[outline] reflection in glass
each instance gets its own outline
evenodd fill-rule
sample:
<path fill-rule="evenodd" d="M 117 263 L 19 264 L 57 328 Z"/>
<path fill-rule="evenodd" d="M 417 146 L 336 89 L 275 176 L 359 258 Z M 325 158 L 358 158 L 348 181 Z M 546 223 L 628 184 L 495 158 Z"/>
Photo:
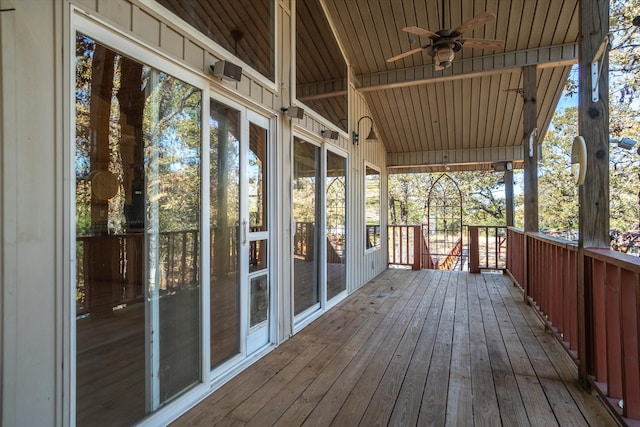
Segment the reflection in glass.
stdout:
<path fill-rule="evenodd" d="M 327 244 L 327 300 L 331 299 L 346 289 L 346 164 L 346 159 L 328 150 L 327 155 L 326 198 Z"/>
<path fill-rule="evenodd" d="M 381 188 L 380 171 L 377 170 L 367 165 L 365 168 L 366 172 L 365 179 L 365 222 L 366 226 L 365 235 L 365 249 L 380 247 L 380 211 L 381 207 L 380 202 L 380 194 Z"/>
<path fill-rule="evenodd" d="M 320 302 L 317 252 L 318 245 L 317 234 L 315 230 L 318 223 L 319 211 L 317 200 L 319 200 L 320 163 L 320 148 L 297 138 L 294 141 L 293 212 L 295 225 L 294 242 L 294 314 L 298 314 Z"/>
<path fill-rule="evenodd" d="M 274 82 L 275 71 L 274 48 L 275 44 L 274 31 L 275 14 L 274 5 L 274 0 L 237 0 L 220 2 L 219 0 L 156 0 L 162 5 L 209 38 Z"/>
<path fill-rule="evenodd" d="M 296 47 L 296 98 L 344 131 L 347 131 L 348 103 L 347 92 L 347 66 L 338 44 L 333 36 L 333 33 L 319 0 L 297 0 L 296 5 L 296 34 L 297 38 Z"/>
<path fill-rule="evenodd" d="M 267 240 L 258 240 L 256 241 L 250 241 L 249 254 L 249 273 L 267 269 Z"/>
<path fill-rule="evenodd" d="M 200 316 L 199 253 L 201 91 L 173 77 L 121 55 L 81 34 L 76 36 L 75 145 L 76 301 L 76 425 L 130 425 L 200 381 Z"/>
<path fill-rule="evenodd" d="M 249 213 L 251 232 L 263 231 L 267 231 L 267 220 L 266 216 L 267 208 L 266 190 L 267 180 L 267 163 L 266 159 L 267 139 L 268 134 L 267 130 L 253 123 L 250 123 L 250 143 L 248 155 L 248 185 Z"/>
<path fill-rule="evenodd" d="M 240 314 L 239 237 L 240 223 L 239 219 L 240 199 L 240 129 L 240 112 L 230 107 L 212 100 L 210 108 L 210 204 L 211 244 L 210 292 L 211 304 L 211 367 L 213 368 L 240 352 Z"/>
<path fill-rule="evenodd" d="M 250 313 L 250 328 L 258 325 L 266 321 L 268 317 L 268 278 L 266 274 L 251 278 Z"/>

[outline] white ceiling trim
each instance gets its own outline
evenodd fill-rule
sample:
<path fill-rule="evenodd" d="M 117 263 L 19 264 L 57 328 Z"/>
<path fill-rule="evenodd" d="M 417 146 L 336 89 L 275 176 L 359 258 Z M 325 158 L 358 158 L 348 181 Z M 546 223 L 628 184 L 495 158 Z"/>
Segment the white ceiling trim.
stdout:
<path fill-rule="evenodd" d="M 520 144 L 519 146 L 499 147 L 468 149 L 410 152 L 397 152 L 387 153 L 387 167 L 406 167 L 438 164 L 454 166 L 452 165 L 467 163 L 473 163 L 477 164 L 510 161 L 521 161 L 524 159 L 523 148 Z"/>
<path fill-rule="evenodd" d="M 535 48 L 486 56 L 455 60 L 450 68 L 436 72 L 432 65 L 414 67 L 356 76 L 357 88 L 360 92 L 367 92 L 426 84 L 518 71 L 524 66 L 536 65 L 540 68 L 568 66 L 578 63 L 578 43 L 573 43 Z"/>

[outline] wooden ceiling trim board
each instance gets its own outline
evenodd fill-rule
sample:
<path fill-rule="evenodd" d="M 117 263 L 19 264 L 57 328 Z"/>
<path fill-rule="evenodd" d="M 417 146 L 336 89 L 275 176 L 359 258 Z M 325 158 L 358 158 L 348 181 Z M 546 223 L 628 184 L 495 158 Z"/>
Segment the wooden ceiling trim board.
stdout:
<path fill-rule="evenodd" d="M 398 134 L 397 146 L 399 146 L 401 151 L 407 152 L 408 151 L 412 151 L 409 146 L 410 142 L 408 132 L 409 132 L 407 120 L 407 113 L 405 109 L 402 95 L 397 91 L 393 91 L 390 95 L 389 102 L 393 105 L 391 109 L 386 111 L 388 115 L 394 116 L 390 118 L 394 124 L 394 128 Z"/>
<path fill-rule="evenodd" d="M 418 166 L 421 159 L 428 164 L 440 164 L 445 154 L 449 159 L 447 163 L 452 166 L 456 164 L 471 162 L 474 163 L 491 163 L 501 161 L 523 161 L 523 150 L 522 146 L 510 146 L 512 147 L 484 148 L 465 150 L 441 150 L 418 152 L 387 152 L 387 167 L 393 168 L 398 167 Z"/>
<path fill-rule="evenodd" d="M 397 2 L 384 1 L 382 2 L 371 1 L 370 6 L 374 20 L 373 23 L 374 27 L 378 29 L 376 33 L 377 37 L 377 45 L 379 49 L 379 53 L 376 57 L 376 69 L 386 68 L 386 58 L 393 56 L 393 52 L 400 52 L 401 50 L 397 32 L 392 24 L 396 22 L 397 18 L 390 21 L 389 25 L 386 25 L 384 17 L 394 16 L 394 6 L 399 7 Z"/>
<path fill-rule="evenodd" d="M 412 151 L 416 151 L 423 146 L 424 140 L 421 136 L 420 129 L 424 129 L 424 126 L 418 123 L 419 117 L 415 114 L 416 108 L 416 104 L 419 104 L 419 98 L 417 93 L 408 89 L 403 89 L 403 97 L 405 101 L 404 107 L 407 111 L 407 115 L 410 126 L 411 138 L 412 144 L 410 144 L 410 148 Z"/>
<path fill-rule="evenodd" d="M 539 46 L 545 26 L 548 18 L 549 8 L 548 0 L 538 0 L 532 11 L 532 15 L 530 23 L 530 29 L 527 40 L 527 46 Z"/>
<path fill-rule="evenodd" d="M 471 144 L 471 128 L 470 124 L 472 111 L 471 107 L 471 103 L 466 100 L 467 96 L 471 93 L 471 79 L 466 79 L 461 81 L 462 88 L 461 95 L 464 95 L 465 100 L 457 105 L 462 110 L 461 119 L 461 125 L 463 133 L 463 146 L 466 148 L 470 148 Z"/>
<path fill-rule="evenodd" d="M 505 37 L 505 52 L 516 51 L 518 46 L 519 24 L 521 22 L 523 10 L 523 4 L 524 0 L 521 1 L 513 1 L 509 2 L 509 15 L 506 21 L 501 21 L 506 23 L 507 29 L 507 33 Z"/>
<path fill-rule="evenodd" d="M 574 42 L 579 40 L 580 33 L 580 29 L 579 27 L 580 23 L 579 14 L 579 1 L 575 0 L 575 5 L 571 16 L 566 23 L 562 23 L 567 29 L 566 35 L 564 41 L 570 41 Z"/>
<path fill-rule="evenodd" d="M 376 65 L 378 53 L 373 49 L 370 40 L 377 40 L 376 29 L 369 25 L 373 19 L 371 15 L 368 3 L 356 3 L 352 8 L 360 13 L 353 14 L 358 18 L 355 23 L 356 27 L 356 32 L 359 36 L 359 38 L 366 40 L 367 44 L 361 45 L 361 52 L 358 54 L 365 60 L 367 72 L 378 69 Z"/>
<path fill-rule="evenodd" d="M 331 7 L 326 8 L 331 12 L 331 16 L 336 27 L 342 37 L 343 45 L 349 59 L 351 59 L 350 64 L 356 74 L 361 73 L 361 69 L 357 59 L 366 48 L 362 45 L 358 36 L 357 32 L 363 25 L 361 21 L 355 19 L 360 18 L 358 14 L 353 14 L 349 11 L 354 7 L 348 7 L 345 1 L 334 1 L 330 4 L 334 6 L 332 11 Z M 369 49 L 369 54 L 372 54 Z"/>
<path fill-rule="evenodd" d="M 520 95 L 510 89 L 514 89 L 509 86 L 511 82 L 512 74 L 504 75 L 504 74 L 499 77 L 500 80 L 499 93 L 500 104 L 496 113 L 496 116 L 500 118 L 495 124 L 497 133 L 494 133 L 501 144 L 508 145 L 514 142 L 507 139 L 508 131 L 508 125 L 505 117 L 512 112 L 511 105 Z"/>
<path fill-rule="evenodd" d="M 422 120 L 421 128 L 424 132 L 425 138 L 423 144 L 428 149 L 435 149 L 435 140 L 432 126 L 428 125 L 428 122 L 430 117 L 429 102 L 428 98 L 429 94 L 428 87 L 424 86 L 418 88 L 415 92 L 418 94 L 420 102 L 420 108 L 418 111 L 424 113 L 419 115 Z"/>
<path fill-rule="evenodd" d="M 516 50 L 523 50 L 528 48 L 532 46 L 530 42 L 530 37 L 533 30 L 532 24 L 535 17 L 535 9 L 539 2 L 530 2 L 523 2 L 522 14 L 519 22 L 519 26 L 518 41 L 516 46 Z"/>
<path fill-rule="evenodd" d="M 482 146 L 486 146 L 486 133 L 487 123 L 489 116 L 489 112 L 487 107 L 489 91 L 490 77 L 484 76 L 480 78 L 480 94 L 478 98 L 479 114 L 477 135 L 474 148 L 478 148 L 478 142 Z"/>
<path fill-rule="evenodd" d="M 456 139 L 455 143 L 457 148 L 465 148 L 464 131 L 465 126 L 464 117 L 464 106 L 466 103 L 463 94 L 463 81 L 459 81 L 452 85 L 452 94 L 451 101 L 454 107 L 453 126 L 456 131 Z"/>
<path fill-rule="evenodd" d="M 394 118 L 388 115 L 392 115 L 392 111 L 388 111 L 384 107 L 386 104 L 382 102 L 382 98 L 388 98 L 390 94 L 379 93 L 374 96 L 369 96 L 375 94 L 366 94 L 364 98 L 371 107 L 371 112 L 376 125 L 376 131 L 380 131 L 379 135 L 383 134 L 383 141 L 385 141 L 387 149 L 391 149 L 391 147 L 398 147 L 401 137 L 395 125 Z M 359 120 L 359 116 L 356 120 Z"/>
<path fill-rule="evenodd" d="M 468 101 L 472 107 L 472 111 L 470 123 L 471 132 L 469 144 L 469 149 L 473 149 L 477 147 L 478 129 L 480 118 L 480 106 L 479 101 L 481 94 L 481 84 L 478 78 L 470 79 L 471 87 L 471 93 Z"/>
<path fill-rule="evenodd" d="M 447 146 L 451 148 L 459 148 L 461 143 L 461 129 L 457 124 L 458 104 L 454 103 L 455 95 L 455 87 L 459 85 L 462 82 L 457 81 L 445 83 L 448 87 L 445 91 L 445 96 L 450 101 L 446 103 L 447 113 L 447 128 L 448 132 L 447 139 Z"/>
<path fill-rule="evenodd" d="M 390 57 L 415 47 L 410 45 L 409 40 L 409 35 L 401 30 L 406 24 L 407 18 L 405 15 L 406 11 L 402 2 L 391 2 L 386 0 L 371 3 L 377 5 L 377 15 L 378 21 L 376 26 L 378 35 L 383 37 L 387 35 L 390 42 L 385 45 L 386 49 L 381 50 L 383 54 L 378 57 L 378 64 L 377 69 L 386 69 L 390 66 L 397 67 L 401 64 L 415 66 L 416 55 L 409 56 L 392 64 L 387 64 L 386 59 Z M 416 36 L 415 41 L 419 40 Z"/>
<path fill-rule="evenodd" d="M 401 121 L 402 127 L 398 131 L 402 131 L 403 139 L 402 144 L 405 151 L 416 151 L 416 143 L 418 143 L 417 135 L 414 135 L 415 125 L 415 112 L 408 101 L 411 99 L 409 94 L 405 91 L 394 91 L 395 95 L 395 102 L 397 106 L 396 114 L 403 116 Z"/>
<path fill-rule="evenodd" d="M 488 105 L 487 109 L 491 116 L 491 120 L 486 128 L 485 141 L 486 141 L 485 145 L 486 147 L 487 142 L 489 146 L 493 147 L 500 143 L 498 138 L 494 139 L 494 134 L 496 131 L 495 126 L 499 120 L 499 116 L 497 115 L 498 105 L 498 97 L 492 96 L 488 96 Z M 489 79 L 489 93 L 498 93 L 500 81 L 500 75 L 496 76 L 491 76 Z"/>
<path fill-rule="evenodd" d="M 435 145 L 437 150 L 444 150 L 446 146 L 445 136 L 447 133 L 443 132 L 443 128 L 446 124 L 446 112 L 444 108 L 441 107 L 445 105 L 446 100 L 443 93 L 443 82 L 438 82 L 433 88 L 431 99 L 431 105 L 436 105 L 431 108 L 432 113 L 431 120 L 437 122 L 433 124 L 436 135 L 436 143 Z"/>
<path fill-rule="evenodd" d="M 503 118 L 503 131 L 500 136 L 501 141 L 505 141 L 505 144 L 512 145 L 522 144 L 521 135 L 516 135 L 520 126 L 521 126 L 520 113 L 523 107 L 523 98 L 521 94 L 517 92 L 509 92 L 507 99 L 505 111 L 505 115 Z M 522 72 L 511 74 L 508 77 L 508 89 L 522 90 L 522 79 L 521 81 Z"/>
<path fill-rule="evenodd" d="M 538 45 L 550 45 L 554 44 L 554 37 L 557 32 L 559 20 L 560 20 L 563 13 L 564 3 L 566 2 L 561 2 L 550 0 L 548 7 L 548 12 L 545 24 L 546 28 L 553 28 L 553 31 L 542 31 L 541 36 L 539 40 L 537 40 Z"/>
<path fill-rule="evenodd" d="M 519 51 L 474 58 L 454 62 L 453 66 L 443 72 L 435 72 L 431 66 L 424 66 L 405 69 L 385 71 L 366 75 L 357 75 L 360 86 L 356 89 L 362 92 L 373 90 L 380 90 L 395 87 L 418 85 L 434 82 L 467 78 L 512 71 L 516 72 L 524 66 L 537 64 L 541 67 L 562 66 L 569 64 L 577 63 L 578 47 L 576 42 L 564 45 L 535 48 Z M 413 75 L 420 75 L 420 71 L 424 77 L 413 79 Z M 549 58 L 549 62 L 542 62 L 545 58 Z"/>

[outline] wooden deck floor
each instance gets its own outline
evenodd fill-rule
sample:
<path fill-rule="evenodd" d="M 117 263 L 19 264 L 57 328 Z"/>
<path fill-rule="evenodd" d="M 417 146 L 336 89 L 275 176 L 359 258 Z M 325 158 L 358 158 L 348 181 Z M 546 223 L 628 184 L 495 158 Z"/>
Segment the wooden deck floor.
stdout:
<path fill-rule="evenodd" d="M 597 398 L 584 391 L 577 383 L 577 369 L 556 340 L 545 332 L 542 324 L 507 277 L 499 274 L 471 274 L 464 272 L 417 271 L 390 269 L 349 297 L 343 302 L 232 380 L 175 422 L 176 426 L 250 425 L 255 426 L 296 426 L 300 425 L 333 426 L 465 426 L 528 425 L 551 426 L 602 426 L 617 425 Z"/>

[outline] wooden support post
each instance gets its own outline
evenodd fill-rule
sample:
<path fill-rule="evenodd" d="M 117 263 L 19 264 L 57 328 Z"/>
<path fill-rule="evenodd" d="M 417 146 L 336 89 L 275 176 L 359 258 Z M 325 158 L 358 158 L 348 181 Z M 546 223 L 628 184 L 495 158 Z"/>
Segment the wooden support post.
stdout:
<path fill-rule="evenodd" d="M 414 270 L 419 270 L 422 268 L 421 264 L 422 258 L 422 254 L 421 250 L 423 243 L 423 239 L 421 230 L 421 226 L 413 226 L 414 240 L 414 262 L 412 268 Z"/>
<path fill-rule="evenodd" d="M 579 131 L 585 141 L 587 149 L 587 171 L 585 181 L 580 190 L 580 238 L 585 248 L 590 247 L 609 248 L 609 134 L 608 71 L 608 51 L 602 46 L 609 31 L 609 0 L 580 1 L 581 22 L 579 90 L 580 94 L 579 115 Z M 597 101 L 593 102 L 592 84 L 597 77 L 598 81 Z M 592 69 L 592 65 L 597 61 L 597 66 Z M 595 69 L 595 74 L 591 71 Z"/>
<path fill-rule="evenodd" d="M 514 226 L 514 200 L 513 196 L 514 192 L 513 181 L 513 170 L 508 169 L 504 173 L 505 190 L 506 210 L 506 226 Z"/>
<path fill-rule="evenodd" d="M 588 385 L 587 376 L 594 365 L 593 330 L 593 307 L 595 296 L 592 289 L 594 277 L 590 269 L 590 263 L 584 258 L 584 248 L 593 247 L 609 247 L 609 171 L 608 54 L 604 38 L 609 33 L 609 0 L 580 0 L 579 80 L 579 102 L 578 111 L 579 133 L 584 138 L 587 149 L 587 171 L 584 183 L 579 189 L 579 220 L 578 283 L 578 356 L 580 360 L 579 373 L 582 384 Z M 597 80 L 597 92 L 593 92 L 593 88 Z M 597 66 L 593 67 L 594 61 L 598 61 Z"/>
<path fill-rule="evenodd" d="M 536 66 L 532 65 L 523 67 L 523 79 L 524 101 L 523 119 L 524 135 L 524 195 L 525 199 L 524 208 L 524 227 L 527 232 L 538 232 L 538 189 L 537 166 L 538 162 L 537 121 L 537 79 Z"/>
<path fill-rule="evenodd" d="M 479 235 L 477 226 L 469 226 L 469 271 L 472 273 L 480 273 L 479 262 Z"/>

